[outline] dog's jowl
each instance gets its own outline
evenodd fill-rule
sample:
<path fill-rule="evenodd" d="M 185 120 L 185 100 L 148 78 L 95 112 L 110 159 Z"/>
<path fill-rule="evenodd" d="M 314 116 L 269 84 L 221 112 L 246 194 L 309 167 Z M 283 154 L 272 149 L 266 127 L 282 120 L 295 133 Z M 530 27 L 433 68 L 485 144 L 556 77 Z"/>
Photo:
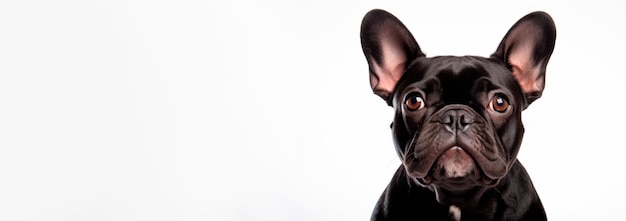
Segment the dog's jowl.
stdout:
<path fill-rule="evenodd" d="M 376 205 L 371 220 L 545 220 L 546 216 L 541 202 L 526 171 L 516 158 L 521 144 L 524 130 L 520 115 L 532 102 L 541 97 L 545 83 L 546 66 L 554 48 L 556 31 L 552 18 L 544 12 L 533 12 L 521 18 L 506 34 L 490 57 L 465 56 L 461 57 L 451 56 L 426 57 L 411 33 L 396 17 L 383 10 L 371 10 L 363 19 L 361 29 L 361 43 L 369 68 L 370 85 L 374 93 L 386 101 L 389 106 L 393 107 L 395 116 L 391 128 L 394 145 L 402 163 Z"/>

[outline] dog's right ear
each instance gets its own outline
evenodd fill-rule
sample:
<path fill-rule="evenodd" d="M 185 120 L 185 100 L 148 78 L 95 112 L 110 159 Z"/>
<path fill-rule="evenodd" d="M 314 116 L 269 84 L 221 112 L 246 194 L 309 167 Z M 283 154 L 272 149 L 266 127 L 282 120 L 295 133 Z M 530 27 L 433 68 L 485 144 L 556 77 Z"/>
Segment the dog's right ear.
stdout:
<path fill-rule="evenodd" d="M 400 78 L 404 73 L 409 63 L 417 57 L 424 56 L 414 38 L 406 27 L 393 15 L 383 10 L 375 9 L 367 13 L 363 19 L 360 33 L 362 48 L 369 66 L 370 78 L 370 84 L 374 93 L 378 95 L 390 104 L 390 96 Z"/>

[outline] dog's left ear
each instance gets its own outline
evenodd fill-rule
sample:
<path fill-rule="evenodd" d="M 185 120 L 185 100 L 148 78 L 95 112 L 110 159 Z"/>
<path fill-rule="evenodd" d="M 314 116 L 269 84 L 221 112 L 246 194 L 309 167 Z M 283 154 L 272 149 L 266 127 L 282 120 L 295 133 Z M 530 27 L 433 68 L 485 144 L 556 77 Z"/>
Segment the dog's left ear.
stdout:
<path fill-rule="evenodd" d="M 551 16 L 544 12 L 534 12 L 525 16 L 515 23 L 502 40 L 497 50 L 491 57 L 503 61 L 509 68 L 521 87 L 527 98 L 527 102 L 524 108 L 541 96 L 545 86 L 545 75 L 546 67 L 555 46 L 556 32 L 555 25 Z"/>

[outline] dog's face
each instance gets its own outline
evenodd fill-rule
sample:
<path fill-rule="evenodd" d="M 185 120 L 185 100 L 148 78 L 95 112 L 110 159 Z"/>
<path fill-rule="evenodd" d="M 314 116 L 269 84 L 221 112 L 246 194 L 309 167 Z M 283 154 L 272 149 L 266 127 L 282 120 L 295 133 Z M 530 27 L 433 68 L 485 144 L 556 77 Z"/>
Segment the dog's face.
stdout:
<path fill-rule="evenodd" d="M 395 145 L 408 176 L 414 179 L 422 185 L 434 189 L 440 202 L 458 205 L 470 205 L 476 203 L 485 189 L 497 185 L 515 161 L 521 143 L 524 130 L 521 119 L 521 113 L 528 105 L 541 96 L 544 87 L 545 69 L 553 49 L 556 35 L 554 24 L 549 15 L 541 12 L 532 13 L 519 20 L 506 35 L 493 55 L 489 58 L 471 56 L 457 57 L 447 56 L 428 58 L 423 54 L 413 36 L 397 18 L 383 10 L 373 10 L 364 17 L 361 33 L 362 46 L 369 65 L 371 86 L 374 92 L 385 100 L 395 111 L 392 132 Z"/>

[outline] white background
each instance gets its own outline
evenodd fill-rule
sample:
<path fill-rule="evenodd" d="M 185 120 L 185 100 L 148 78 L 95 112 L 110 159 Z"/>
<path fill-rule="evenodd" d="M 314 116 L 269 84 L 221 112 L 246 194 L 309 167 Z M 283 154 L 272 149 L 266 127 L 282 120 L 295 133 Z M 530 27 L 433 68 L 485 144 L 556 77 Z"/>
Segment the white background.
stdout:
<path fill-rule="evenodd" d="M 624 95 L 626 86 L 624 68 L 624 7 L 617 3 L 601 1 L 472 2 L 434 1 L 391 2 L 355 1 L 282 1 L 112 1 L 3 1 L 0 5 L 0 220 L 368 220 L 374 205 L 399 164 L 390 137 L 391 108 L 370 91 L 366 63 L 360 47 L 359 30 L 362 16 L 372 8 L 384 8 L 403 20 L 427 55 L 490 55 L 513 23 L 529 12 L 542 10 L 552 14 L 557 26 L 557 45 L 547 69 L 547 86 L 543 97 L 531 105 L 523 116 L 527 132 L 519 157 L 531 175 L 551 220 L 622 220 L 626 196 Z"/>

